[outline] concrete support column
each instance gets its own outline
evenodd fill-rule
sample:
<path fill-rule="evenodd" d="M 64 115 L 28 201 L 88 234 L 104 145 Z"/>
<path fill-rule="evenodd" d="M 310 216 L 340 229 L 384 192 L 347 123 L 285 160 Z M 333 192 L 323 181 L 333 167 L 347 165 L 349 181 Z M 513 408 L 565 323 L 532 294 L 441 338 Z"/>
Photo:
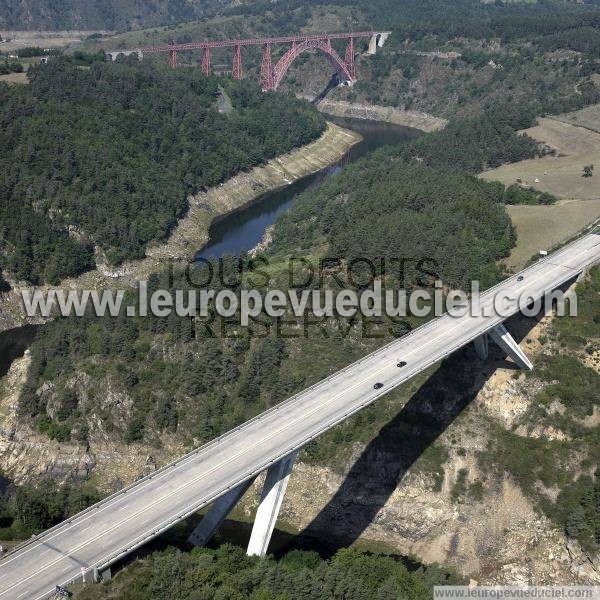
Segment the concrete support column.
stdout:
<path fill-rule="evenodd" d="M 374 33 L 370 38 L 368 47 L 367 54 L 370 55 L 376 54 L 377 46 L 377 33 Z"/>
<path fill-rule="evenodd" d="M 191 534 L 188 539 L 190 543 L 198 547 L 202 547 L 206 545 L 227 516 L 239 501 L 252 484 L 255 478 L 251 479 L 235 487 L 216 500 L 209 511 L 203 518 Z"/>
<path fill-rule="evenodd" d="M 489 338 L 487 334 L 484 334 L 474 339 L 474 343 L 475 349 L 477 354 L 481 360 L 487 360 L 489 353 Z"/>
<path fill-rule="evenodd" d="M 380 32 L 379 37 L 377 45 L 379 47 L 383 47 L 385 42 L 391 33 L 392 32 Z"/>
<path fill-rule="evenodd" d="M 506 329 L 503 324 L 500 324 L 489 331 L 489 335 L 500 348 L 522 369 L 531 370 L 533 369 L 533 365 L 514 339 Z"/>
<path fill-rule="evenodd" d="M 100 583 L 104 581 L 109 581 L 112 577 L 112 572 L 110 566 L 102 569 L 94 568 L 93 575 L 93 579 L 95 583 Z"/>
<path fill-rule="evenodd" d="M 297 455 L 296 451 L 277 462 L 268 469 L 250 540 L 247 551 L 248 556 L 256 555 L 262 557 L 266 555 L 271 537 L 282 503 L 289 479 L 290 474 Z"/>

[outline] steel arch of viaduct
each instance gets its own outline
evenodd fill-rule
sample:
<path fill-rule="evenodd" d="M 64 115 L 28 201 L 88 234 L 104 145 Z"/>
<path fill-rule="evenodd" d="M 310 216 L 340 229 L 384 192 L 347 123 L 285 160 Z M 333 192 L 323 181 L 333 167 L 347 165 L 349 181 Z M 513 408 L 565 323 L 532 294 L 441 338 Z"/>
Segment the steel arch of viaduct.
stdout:
<path fill-rule="evenodd" d="M 351 70 L 350 66 L 343 60 L 332 46 L 329 39 L 319 39 L 315 40 L 306 40 L 300 43 L 294 43 L 286 53 L 282 56 L 273 69 L 273 76 L 270 89 L 277 89 L 283 78 L 294 61 L 302 52 L 313 49 L 317 49 L 324 53 L 331 63 L 343 77 L 347 81 L 355 81 L 355 75 Z"/>

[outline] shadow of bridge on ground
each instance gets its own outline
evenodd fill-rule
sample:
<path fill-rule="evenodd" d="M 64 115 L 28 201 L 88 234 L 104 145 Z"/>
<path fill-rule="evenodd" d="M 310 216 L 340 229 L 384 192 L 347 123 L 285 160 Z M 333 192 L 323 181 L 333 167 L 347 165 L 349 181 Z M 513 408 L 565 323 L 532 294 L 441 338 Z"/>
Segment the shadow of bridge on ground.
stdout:
<path fill-rule="evenodd" d="M 316 517 L 300 534 L 300 538 L 325 538 L 331 543 L 337 532 L 341 532 L 340 545 L 347 546 L 356 540 L 376 518 L 408 471 L 423 454 L 448 428 L 477 395 L 494 372 L 499 368 L 518 369 L 492 342 L 488 361 L 483 361 L 477 357 L 472 343 L 458 351 L 443 361 L 437 371 L 418 389 L 395 417 L 381 429 L 379 433 L 365 448 L 358 459 L 350 469 L 339 489 Z M 541 318 L 541 314 L 533 319 L 518 315 L 505 324 L 517 342 L 521 342 Z M 287 548 L 280 548 L 278 554 L 298 545 L 292 541 Z M 401 531 L 402 523 L 397 527 Z"/>

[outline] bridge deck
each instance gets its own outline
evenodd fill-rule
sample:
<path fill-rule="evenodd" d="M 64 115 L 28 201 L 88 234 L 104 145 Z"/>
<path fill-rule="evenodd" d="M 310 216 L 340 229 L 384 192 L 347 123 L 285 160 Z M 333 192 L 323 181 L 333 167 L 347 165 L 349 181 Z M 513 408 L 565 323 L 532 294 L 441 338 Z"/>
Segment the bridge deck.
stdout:
<path fill-rule="evenodd" d="M 371 31 L 364 31 L 362 32 L 334 33 L 328 34 L 313 34 L 286 36 L 280 36 L 268 38 L 256 38 L 225 40 L 210 40 L 195 42 L 156 45 L 145 47 L 141 49 L 143 53 L 149 53 L 192 50 L 197 49 L 227 47 L 243 46 L 290 43 L 314 40 L 341 39 L 346 40 L 351 38 L 371 37 L 375 32 Z"/>
<path fill-rule="evenodd" d="M 79 576 L 81 567 L 88 569 L 107 565 L 212 501 L 230 489 L 312 439 L 499 323 L 502 319 L 496 316 L 456 316 L 446 315 L 430 322 L 401 339 L 397 340 L 216 440 L 41 535 L 0 561 L 0 600 L 25 598 L 37 600 L 46 597 L 56 584 L 64 584 Z M 481 295 L 481 307 L 492 307 L 494 291 L 529 292 L 538 297 L 572 279 L 587 266 L 600 260 L 600 235 L 589 234 L 522 272 L 522 282 L 515 276 Z M 377 381 L 385 385 L 380 391 L 373 388 Z M 407 365 L 399 370 L 398 360 L 406 361 Z M 511 312 L 517 312 L 519 308 L 515 303 Z"/>

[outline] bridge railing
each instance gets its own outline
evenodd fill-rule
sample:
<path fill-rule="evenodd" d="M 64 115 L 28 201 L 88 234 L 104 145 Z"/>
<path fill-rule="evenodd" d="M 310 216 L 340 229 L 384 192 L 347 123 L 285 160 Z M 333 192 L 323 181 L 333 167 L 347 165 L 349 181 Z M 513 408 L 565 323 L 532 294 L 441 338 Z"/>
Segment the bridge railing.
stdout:
<path fill-rule="evenodd" d="M 300 42 L 312 40 L 343 39 L 367 37 L 371 37 L 376 32 L 372 31 L 365 31 L 361 32 L 357 32 L 322 34 L 312 34 L 289 36 L 280 36 L 268 38 L 254 38 L 195 42 L 155 45 L 142 48 L 142 52 L 152 53 L 159 52 L 182 51 L 209 48 L 261 45 L 269 43 L 274 44 Z"/>
<path fill-rule="evenodd" d="M 217 499 L 241 483 L 255 476 L 290 454 L 300 449 L 320 435 L 376 401 L 389 391 L 384 389 L 342 414 L 322 423 L 320 427 L 300 443 L 292 444 L 276 455 L 267 459 L 244 476 L 233 481 L 214 498 L 202 498 L 174 516 L 167 519 L 162 523 L 143 533 L 133 540 L 105 557 L 100 561 L 88 568 L 106 568 L 120 559 L 170 528 L 176 523 L 193 514 L 202 507 Z M 264 412 L 176 461 L 141 479 L 95 506 L 99 505 L 149 479 L 223 440 L 233 433 L 283 408 L 288 404 L 297 400 L 308 392 L 342 374 L 346 371 L 391 349 L 396 345 L 425 330 L 434 325 L 438 319 L 434 319 L 399 339 L 395 340 L 309 387 L 276 406 Z M 477 337 L 505 320 L 506 316 L 489 317 L 485 331 L 479 331 L 465 342 L 464 338 L 440 352 L 433 354 L 419 370 L 421 372 L 472 341 Z M 545 295 L 550 289 L 554 289 L 575 277 L 577 273 L 567 274 L 563 272 L 554 279 L 548 288 L 528 297 L 527 301 L 515 306 L 512 315 L 531 302 Z M 480 299 L 485 298 L 519 276 L 517 275 L 502 282 L 480 294 Z M 68 582 L 71 583 L 81 579 L 81 575 L 76 575 Z M 408 369 L 405 375 L 406 380 L 413 376 Z M 553 256 L 536 263 L 547 262 Z M 89 511 L 83 511 L 79 516 Z"/>

